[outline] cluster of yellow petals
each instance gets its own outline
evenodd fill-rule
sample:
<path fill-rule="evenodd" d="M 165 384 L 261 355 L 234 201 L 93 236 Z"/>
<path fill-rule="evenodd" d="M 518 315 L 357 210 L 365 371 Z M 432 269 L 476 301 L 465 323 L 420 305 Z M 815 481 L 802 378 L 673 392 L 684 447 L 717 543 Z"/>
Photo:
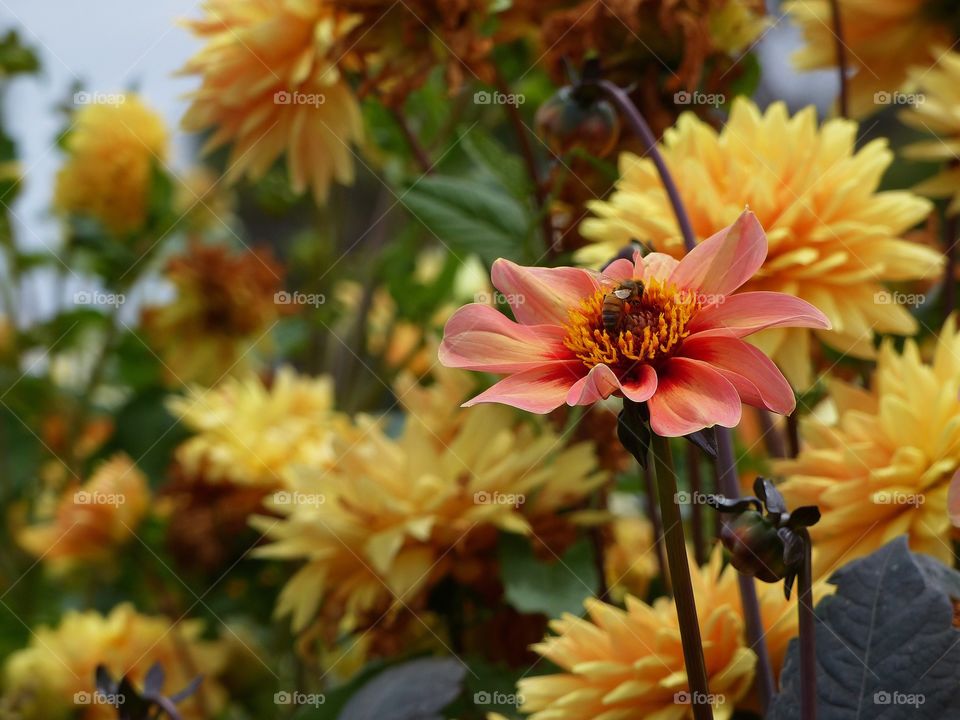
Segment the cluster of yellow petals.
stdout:
<path fill-rule="evenodd" d="M 220 642 L 202 640 L 203 623 L 194 619 L 174 623 L 165 618 L 140 614 L 129 602 L 114 607 L 106 617 L 95 610 L 66 612 L 58 627 L 36 627 L 28 647 L 13 653 L 6 661 L 4 668 L 4 684 L 11 696 L 16 698 L 18 711 L 25 720 L 48 720 L 52 718 L 77 717 L 87 720 L 108 720 L 117 716 L 117 709 L 105 703 L 76 704 L 74 694 L 95 692 L 95 672 L 98 664 L 104 664 L 115 680 L 124 674 L 140 689 L 150 667 L 159 661 L 166 674 L 165 691 L 171 694 L 184 688 L 198 674 L 203 674 L 202 693 L 205 712 L 196 694 L 176 706 L 185 720 L 202 720 L 225 705 L 226 693 L 216 678 L 225 668 L 228 653 Z"/>
<path fill-rule="evenodd" d="M 638 301 L 624 301 L 622 329 L 612 335 L 604 326 L 602 317 L 605 298 L 612 292 L 613 288 L 600 289 L 569 311 L 568 332 L 563 344 L 589 367 L 604 364 L 611 366 L 631 366 L 638 362 L 650 363 L 670 353 L 690 334 L 686 327 L 701 305 L 697 294 L 688 290 L 680 290 L 666 282 L 652 280 L 645 284 L 642 298 Z"/>
<path fill-rule="evenodd" d="M 802 425 L 804 443 L 797 459 L 776 462 L 774 470 L 788 480 L 780 487 L 790 507 L 817 504 L 824 516 L 810 531 L 814 541 L 814 572 L 818 575 L 828 573 L 845 563 L 872 552 L 898 536 L 906 534 L 912 550 L 929 554 L 949 565 L 953 560 L 951 532 L 947 511 L 947 494 L 950 478 L 960 465 L 960 338 L 953 317 L 943 327 L 930 360 L 925 362 L 915 341 L 909 340 L 900 354 L 888 340 L 882 345 L 871 390 L 836 380 L 828 384 L 836 418 L 812 417 Z"/>

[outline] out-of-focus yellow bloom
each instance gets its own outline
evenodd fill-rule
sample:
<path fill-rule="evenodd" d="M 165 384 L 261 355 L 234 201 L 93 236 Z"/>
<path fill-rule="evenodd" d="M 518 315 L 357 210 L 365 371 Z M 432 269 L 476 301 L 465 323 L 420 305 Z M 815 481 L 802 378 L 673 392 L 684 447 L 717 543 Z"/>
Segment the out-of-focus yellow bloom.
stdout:
<path fill-rule="evenodd" d="M 708 11 L 707 20 L 710 32 L 710 40 L 713 47 L 733 56 L 742 52 L 758 39 L 770 24 L 770 19 L 763 14 L 763 6 L 750 0 L 729 0 L 723 3 L 708 3 Z"/>
<path fill-rule="evenodd" d="M 936 50 L 937 64 L 934 68 L 912 68 L 911 76 L 918 91 L 917 96 L 923 100 L 899 115 L 903 122 L 920 130 L 932 134 L 936 138 L 911 144 L 903 149 L 903 156 L 920 160 L 942 161 L 947 164 L 938 174 L 915 187 L 915 191 L 936 198 L 952 198 L 947 213 L 956 215 L 960 210 L 960 168 L 955 164 L 960 151 L 960 54 L 942 49 Z"/>
<path fill-rule="evenodd" d="M 74 697 L 88 696 L 96 690 L 95 671 L 98 664 L 105 664 L 115 679 L 125 673 L 141 689 L 147 671 L 156 662 L 160 662 L 166 674 L 164 692 L 172 694 L 183 688 L 198 674 L 204 675 L 200 692 L 210 714 L 224 706 L 225 694 L 215 679 L 224 667 L 225 653 L 218 643 L 201 640 L 202 621 L 187 620 L 174 624 L 165 617 L 140 615 L 130 603 L 116 606 L 106 617 L 95 611 L 67 611 L 57 628 L 41 627 L 36 629 L 28 647 L 14 653 L 7 659 L 4 669 L 6 687 L 14 697 L 25 720 L 64 720 L 69 717 L 81 717 L 85 720 L 105 720 L 116 717 L 116 709 L 104 703 L 77 704 Z M 202 712 L 200 698 L 196 694 L 177 706 L 185 720 L 200 720 L 211 715 Z"/>
<path fill-rule="evenodd" d="M 929 554 L 949 564 L 953 559 L 946 497 L 950 478 L 960 465 L 960 340 L 952 317 L 941 331 L 931 363 L 924 362 L 914 341 L 909 340 L 900 354 L 889 341 L 883 342 L 870 391 L 834 380 L 830 385 L 830 396 L 838 411 L 838 422 L 831 424 L 812 418 L 802 426 L 805 443 L 798 458 L 774 463 L 775 472 L 788 478 L 781 488 L 789 506 L 818 505 L 824 517 L 810 531 L 813 539 L 815 576 L 829 573 L 839 565 L 869 553 L 896 537 L 906 533 L 912 550 Z"/>
<path fill-rule="evenodd" d="M 651 606 L 628 595 L 624 610 L 591 598 L 585 604 L 589 615 L 585 619 L 568 614 L 550 623 L 555 635 L 534 646 L 535 651 L 559 666 L 563 672 L 520 680 L 517 691 L 526 699 L 521 709 L 531 714 L 531 720 L 594 720 L 598 718 L 676 718 L 693 717 L 689 706 L 682 705 L 681 695 L 689 693 L 677 616 L 672 599 L 661 596 Z M 734 569 L 722 567 L 722 553 L 717 548 L 706 566 L 691 568 L 711 694 L 715 694 L 714 717 L 723 720 L 731 717 L 736 703 L 746 694 L 753 680 L 756 656 L 745 644 Z"/>
<path fill-rule="evenodd" d="M 193 232 L 215 231 L 229 228 L 233 219 L 234 199 L 232 192 L 221 184 L 221 179 L 208 166 L 198 166 L 179 179 L 174 200 L 176 212 L 182 218 L 187 229 Z"/>
<path fill-rule="evenodd" d="M 292 471 L 298 468 L 320 471 L 332 462 L 334 434 L 349 435 L 350 429 L 346 418 L 335 412 L 333 384 L 329 377 L 312 377 L 300 375 L 292 368 L 284 367 L 277 371 L 271 383 L 266 384 L 254 374 L 239 378 L 229 378 L 212 390 L 194 386 L 186 396 L 171 399 L 167 406 L 196 434 L 177 448 L 176 459 L 187 476 L 201 477 L 207 482 L 227 482 L 239 485 L 259 485 L 268 488 L 281 486 Z"/>
<path fill-rule="evenodd" d="M 259 556 L 307 561 L 280 594 L 277 613 L 291 616 L 294 629 L 304 628 L 319 612 L 322 625 L 352 630 L 368 619 L 411 605 L 439 580 L 450 575 L 464 582 L 482 581 L 495 557 L 496 530 L 527 534 L 546 516 L 555 522 L 558 512 L 575 506 L 608 477 L 596 471 L 596 453 L 588 443 L 564 447 L 559 435 L 541 422 L 521 424 L 512 409 L 493 405 L 454 411 L 441 432 L 437 432 L 444 416 L 466 395 L 462 387 L 455 396 L 452 383 L 438 383 L 423 393 L 398 391 L 407 413 L 401 434 L 393 439 L 373 418 L 357 418 L 361 438 L 337 438 L 335 464 L 326 473 L 301 474 L 290 492 L 290 502 L 272 505 L 283 519 L 258 518 L 254 524 L 274 542 L 258 551 Z"/>
<path fill-rule="evenodd" d="M 118 547 L 131 539 L 148 508 L 150 496 L 146 478 L 127 455 L 119 454 L 98 467 L 90 479 L 80 487 L 69 488 L 57 501 L 51 517 L 21 530 L 16 537 L 20 545 L 55 571 L 66 569 L 76 562 L 102 560 Z"/>
<path fill-rule="evenodd" d="M 931 66 L 937 58 L 930 49 L 943 45 L 950 46 L 954 40 L 947 14 L 956 11 L 947 3 L 936 0 L 837 0 L 840 9 L 848 67 L 853 72 L 849 79 L 851 115 L 861 118 L 892 104 L 892 94 L 901 90 L 908 76 L 908 68 L 913 65 Z M 783 7 L 801 27 L 806 43 L 794 56 L 796 67 L 809 70 L 837 67 L 836 41 L 830 0 L 789 0 Z"/>
<path fill-rule="evenodd" d="M 609 526 L 613 541 L 605 548 L 605 574 L 610 593 L 615 600 L 620 601 L 628 594 L 641 599 L 646 597 L 650 582 L 659 572 L 653 525 L 644 517 L 618 517 L 612 520 Z"/>
<path fill-rule="evenodd" d="M 117 96 L 124 101 L 113 104 L 91 104 L 76 112 L 73 127 L 66 139 L 67 160 L 57 175 L 54 202 L 55 209 L 64 214 L 93 218 L 115 235 L 120 236 L 141 230 L 145 223 L 154 168 L 165 161 L 168 153 L 168 133 L 162 118 L 133 94 Z"/>
<path fill-rule="evenodd" d="M 689 113 L 665 134 L 661 150 L 677 184 L 697 238 L 703 240 L 733 223 L 747 204 L 767 233 L 769 252 L 763 267 L 741 290 L 786 292 L 808 301 L 825 313 L 834 327 L 831 331 L 777 328 L 750 338 L 776 361 L 794 386 L 805 389 L 813 381 L 810 346 L 812 332 L 838 350 L 863 358 L 874 356 L 873 333 L 914 334 L 917 326 L 910 313 L 883 293 L 881 282 L 918 279 L 938 273 L 943 258 L 935 250 L 902 240 L 900 236 L 929 214 L 931 203 L 907 191 L 878 191 L 879 182 L 893 157 L 884 140 L 876 140 L 855 151 L 857 123 L 839 119 L 826 122 L 819 129 L 813 106 L 790 117 L 784 103 L 775 103 L 763 114 L 747 99 L 737 99 L 721 132 Z M 650 242 L 657 251 L 682 256 L 684 244 L 671 206 L 652 161 L 624 152 L 620 158 L 620 182 L 610 199 L 589 204 L 597 217 L 584 220 L 580 232 L 595 243 L 581 250 L 578 259 L 595 265 L 606 261 L 633 239 Z"/>
<path fill-rule="evenodd" d="M 225 246 L 193 243 L 184 254 L 171 258 L 166 267 L 166 277 L 175 286 L 177 297 L 169 305 L 146 307 L 142 314 L 143 329 L 161 357 L 170 381 L 174 383 L 195 382 L 214 384 L 229 374 L 239 374 L 249 371 L 256 359 L 255 349 L 269 343 L 269 330 L 280 316 L 283 305 L 277 303 L 277 293 L 282 286 L 282 269 L 266 251 L 256 250 L 233 251 Z"/>
<path fill-rule="evenodd" d="M 182 123 L 189 131 L 215 130 L 205 146 L 207 152 L 231 143 L 226 178 L 230 183 L 245 175 L 255 181 L 263 177 L 279 156 L 285 153 L 291 186 L 297 193 L 311 189 L 316 202 L 324 203 L 332 180 L 349 185 L 354 180 L 354 161 L 350 145 L 360 140 L 363 125 L 358 104 L 336 64 L 342 54 L 337 48 L 338 41 L 355 26 L 360 18 L 337 9 L 329 0 L 206 0 L 203 19 L 186 23 L 207 45 L 185 65 L 184 72 L 201 76 L 202 82 Z"/>

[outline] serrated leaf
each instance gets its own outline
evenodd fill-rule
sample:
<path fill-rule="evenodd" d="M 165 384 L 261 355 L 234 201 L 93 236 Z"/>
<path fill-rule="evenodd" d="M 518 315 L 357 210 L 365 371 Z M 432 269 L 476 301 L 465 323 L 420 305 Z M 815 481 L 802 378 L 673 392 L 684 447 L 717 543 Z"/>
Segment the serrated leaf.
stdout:
<path fill-rule="evenodd" d="M 516 155 L 510 152 L 491 135 L 475 126 L 462 136 L 461 145 L 469 158 L 480 168 L 501 185 L 511 195 L 518 198 L 529 198 L 531 191 L 530 178 L 522 160 Z"/>
<path fill-rule="evenodd" d="M 952 597 L 960 587 L 960 574 L 930 558 L 910 552 L 903 536 L 866 557 L 842 567 L 829 580 L 838 587 L 835 594 L 824 598 L 816 608 L 816 636 L 818 717 L 833 720 L 879 719 L 887 720 L 956 718 L 960 700 L 960 631 L 954 627 Z M 796 639 L 790 645 L 781 679 L 782 692 L 778 695 L 768 717 L 772 720 L 799 719 L 799 649 Z"/>
<path fill-rule="evenodd" d="M 417 218 L 441 241 L 456 252 L 462 254 L 476 253 L 489 264 L 499 257 L 520 259 L 529 233 L 530 219 L 519 202 L 503 192 L 476 181 L 453 177 L 431 176 L 420 180 L 401 196 L 404 205 Z"/>
<path fill-rule="evenodd" d="M 533 552 L 529 540 L 523 537 L 505 534 L 501 537 L 498 550 L 501 563 L 506 599 L 517 610 L 528 613 L 543 613 L 550 617 L 558 617 L 566 612 L 578 615 L 583 613 L 583 601 L 596 593 L 599 582 L 592 546 L 585 538 L 575 543 L 557 560 L 550 562 L 539 559 Z"/>
<path fill-rule="evenodd" d="M 339 720 L 443 720 L 442 710 L 462 693 L 466 668 L 461 661 L 451 658 L 421 658 L 392 667 L 379 674 L 363 686 L 346 704 L 338 717 Z"/>

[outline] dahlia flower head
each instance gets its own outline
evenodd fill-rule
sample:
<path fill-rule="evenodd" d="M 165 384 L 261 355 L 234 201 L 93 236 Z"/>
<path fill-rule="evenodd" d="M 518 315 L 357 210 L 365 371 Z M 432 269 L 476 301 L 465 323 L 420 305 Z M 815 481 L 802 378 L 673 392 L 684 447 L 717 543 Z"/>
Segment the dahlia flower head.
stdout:
<path fill-rule="evenodd" d="M 765 291 L 734 293 L 762 266 L 767 254 L 767 239 L 755 216 L 748 209 L 729 227 L 704 241 L 681 260 L 659 253 L 614 261 L 602 271 L 568 267 L 552 268 L 522 267 L 502 258 L 493 263 L 492 282 L 510 303 L 516 322 L 489 306 L 472 303 L 460 309 L 449 319 L 438 355 L 443 365 L 507 375 L 504 379 L 464 404 L 503 403 L 536 413 L 547 413 L 562 405 L 588 405 L 615 394 L 648 406 L 652 430 L 662 436 L 683 436 L 714 425 L 737 426 L 744 403 L 788 415 L 797 403 L 792 389 L 772 361 L 742 338 L 764 329 L 780 327 L 830 328 L 829 320 L 809 303 L 782 293 Z M 610 297 L 631 284 L 640 290 L 618 304 Z M 615 325 L 610 322 L 611 309 L 621 313 Z"/>

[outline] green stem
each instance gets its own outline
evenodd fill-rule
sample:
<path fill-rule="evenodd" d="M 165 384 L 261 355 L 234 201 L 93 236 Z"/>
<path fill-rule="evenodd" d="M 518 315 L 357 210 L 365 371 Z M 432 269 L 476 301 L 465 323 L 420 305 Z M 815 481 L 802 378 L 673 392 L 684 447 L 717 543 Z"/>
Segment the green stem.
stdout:
<path fill-rule="evenodd" d="M 652 450 L 661 516 L 664 527 L 668 563 L 679 623 L 685 664 L 695 720 L 713 720 L 712 707 L 709 703 L 708 681 L 696 607 L 691 580 L 681 515 L 676 500 L 678 491 L 669 440 L 654 434 L 652 438 Z"/>

